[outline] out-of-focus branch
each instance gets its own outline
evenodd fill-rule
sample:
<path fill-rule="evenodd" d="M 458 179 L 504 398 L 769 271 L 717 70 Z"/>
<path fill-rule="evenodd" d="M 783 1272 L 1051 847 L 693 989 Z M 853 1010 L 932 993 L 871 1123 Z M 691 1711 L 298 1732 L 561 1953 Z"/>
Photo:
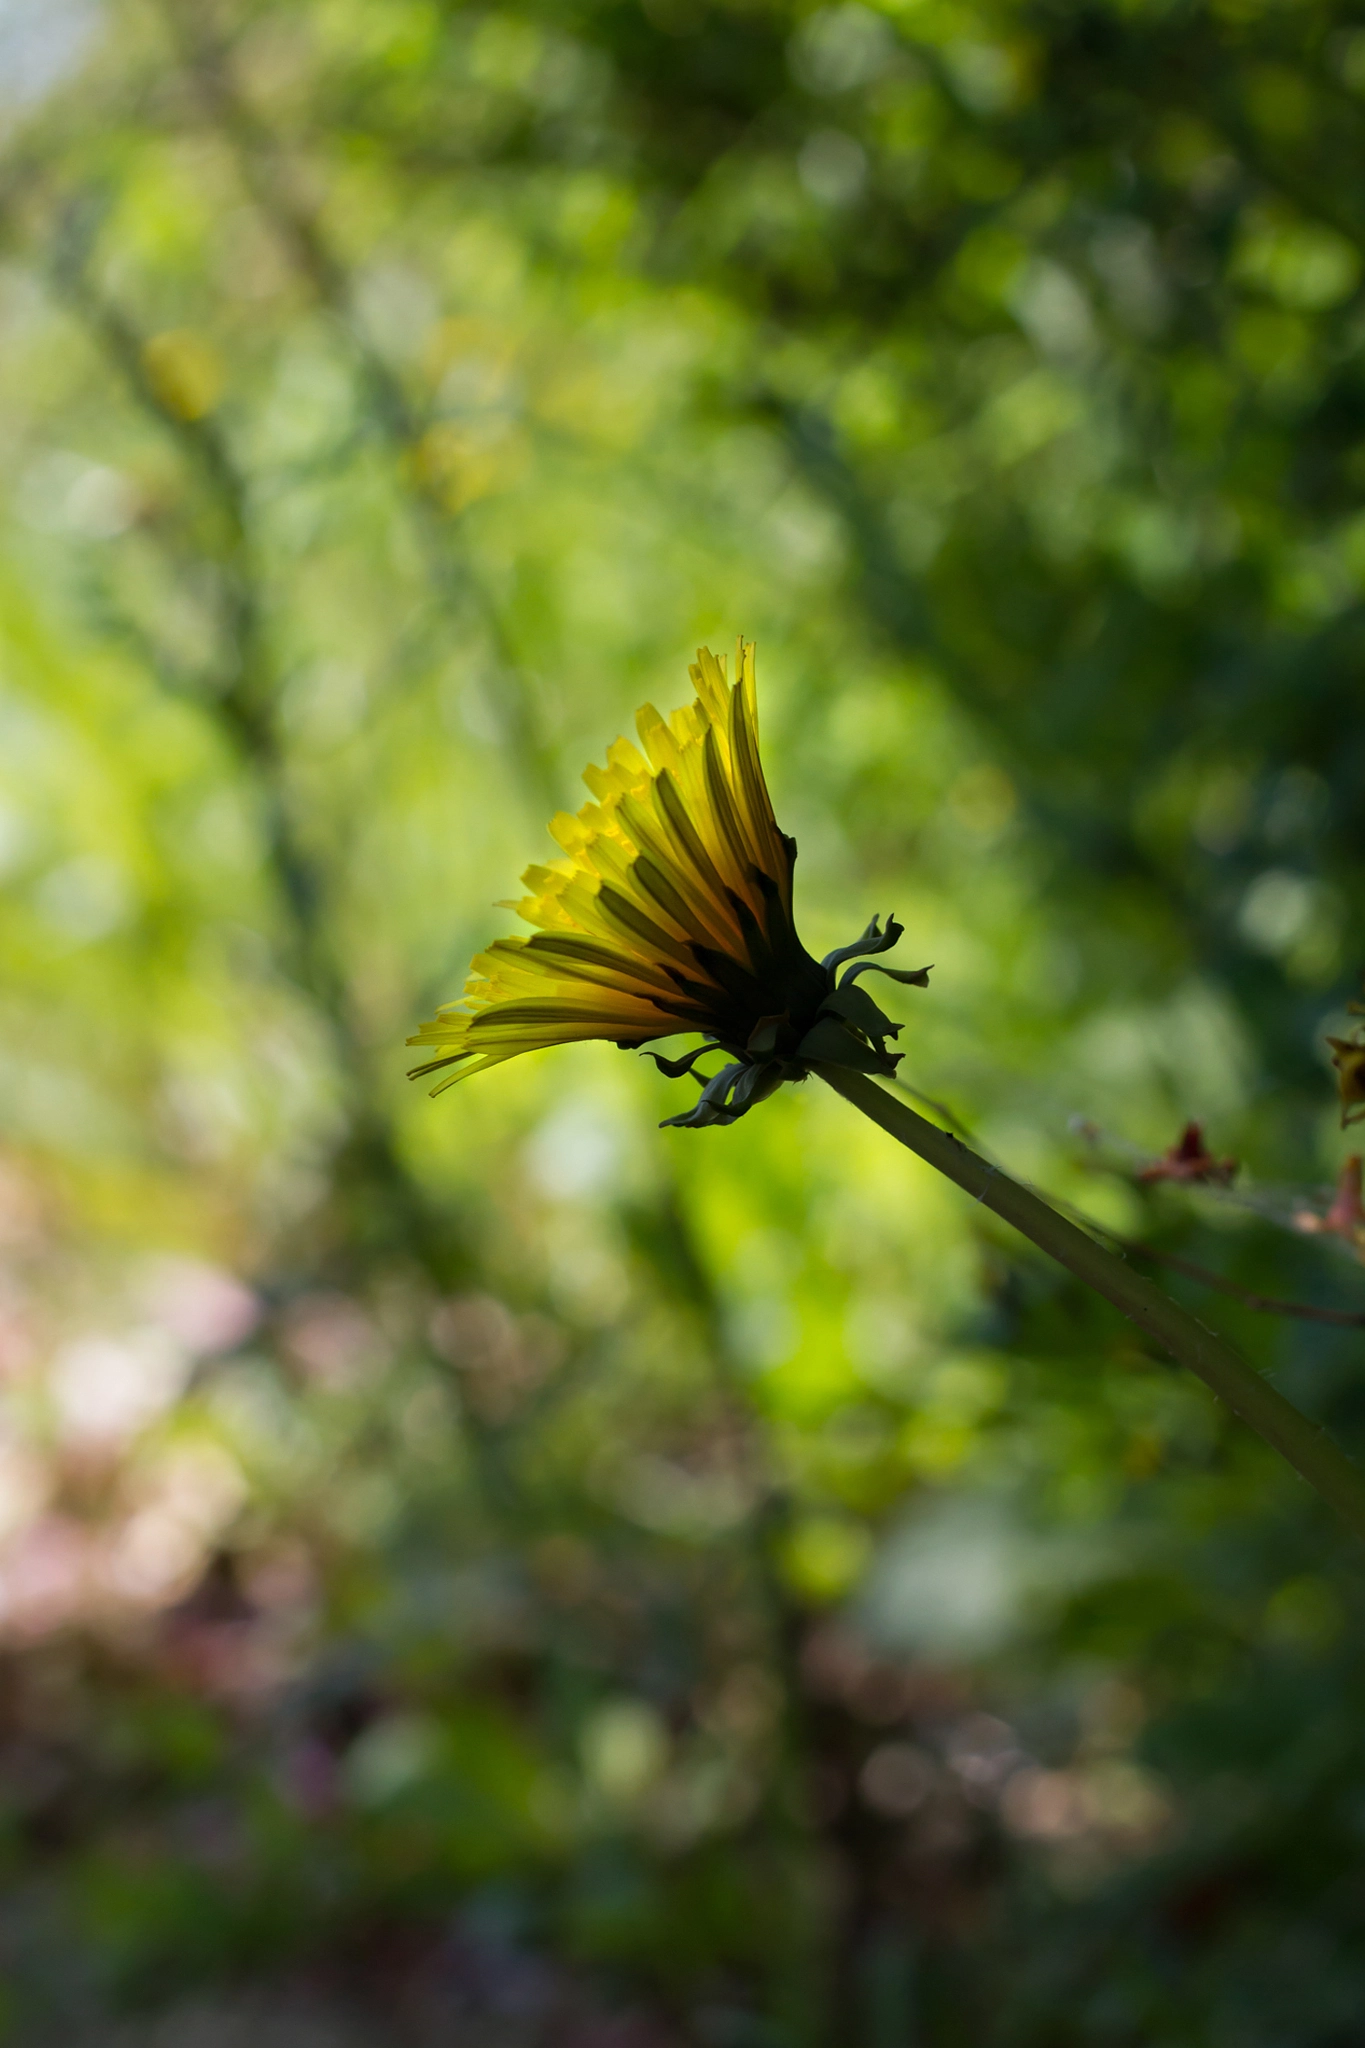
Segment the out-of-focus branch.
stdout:
<path fill-rule="evenodd" d="M 230 148 L 247 195 L 276 238 L 296 272 L 346 333 L 375 420 L 397 454 L 434 592 L 449 610 L 472 606 L 496 654 L 498 691 L 488 706 L 517 774 L 529 779 L 536 802 L 554 809 L 560 801 L 555 760 L 546 742 L 500 614 L 469 563 L 453 543 L 454 518 L 420 482 L 420 445 L 428 423 L 391 367 L 372 346 L 356 310 L 349 272 L 329 243 L 288 152 L 264 124 L 236 82 L 230 46 L 213 34 L 193 0 L 159 0 L 159 11 L 201 106 Z"/>
<path fill-rule="evenodd" d="M 1312 1321 L 1339 1327 L 1365 1327 L 1365 1312 L 1332 1309 L 1263 1295 L 1243 1287 L 1227 1277 L 1176 1254 L 1112 1231 L 1063 1198 L 1049 1193 L 1047 1201 L 1082 1228 L 1104 1236 L 1124 1255 L 1148 1259 L 1234 1300 L 1255 1311 L 1286 1318 Z M 989 1164 L 992 1156 L 963 1121 L 949 1107 L 897 1077 L 894 1088 L 932 1110 L 954 1134 L 983 1154 Z"/>
<path fill-rule="evenodd" d="M 440 1277 L 462 1263 L 447 1216 L 437 1216 L 395 1151 L 391 1129 L 375 1103 L 370 1058 L 356 1031 L 347 984 L 328 938 L 327 879 L 300 840 L 289 802 L 286 767 L 276 723 L 278 684 L 269 643 L 246 484 L 226 439 L 211 418 L 189 419 L 167 403 L 147 368 L 143 337 L 128 314 L 96 283 L 89 260 L 95 222 L 90 208 L 68 207 L 54 242 L 49 272 L 58 293 L 120 376 L 137 404 L 176 445 L 194 477 L 216 529 L 215 570 L 224 593 L 214 694 L 204 700 L 253 781 L 261 809 L 266 855 L 284 913 L 283 967 L 314 1004 L 332 1043 L 333 1057 L 348 1100 L 350 1135 L 336 1166 L 341 1196 L 357 1213 L 357 1239 L 400 1244 Z"/>
<path fill-rule="evenodd" d="M 319 879 L 298 844 L 279 788 L 281 763 L 274 721 L 275 683 L 264 633 L 259 573 L 253 555 L 245 483 L 214 420 L 188 417 L 167 405 L 147 368 L 143 337 L 125 311 L 93 280 L 89 263 L 92 224 L 87 210 L 68 206 L 54 245 L 50 273 L 59 294 L 113 365 L 139 405 L 174 442 L 199 480 L 218 527 L 219 550 L 213 559 L 224 594 L 221 640 L 222 657 L 214 706 L 240 753 L 260 774 L 263 791 L 270 795 L 266 822 L 271 857 L 291 912 L 298 978 L 335 1009 L 339 986 L 334 970 L 326 969 L 316 943 Z"/>
<path fill-rule="evenodd" d="M 818 1065 L 813 1069 L 836 1091 L 896 1139 L 1020 1231 L 1049 1256 L 1114 1305 L 1199 1378 L 1314 1488 L 1358 1537 L 1365 1538 L 1365 1475 L 1318 1426 L 1286 1400 L 1222 1339 L 1035 1194 L 866 1077 L 835 1066 Z"/>
<path fill-rule="evenodd" d="M 1310 1321 L 1341 1327 L 1365 1328 L 1365 1312 L 1338 1310 L 1263 1295 L 1246 1289 L 1224 1276 L 1177 1255 L 1137 1241 L 1112 1236 L 1112 1240 L 1125 1254 L 1150 1260 L 1240 1302 L 1252 1310 L 1280 1317 Z M 1092 1223 L 1090 1228 L 1103 1229 Z"/>

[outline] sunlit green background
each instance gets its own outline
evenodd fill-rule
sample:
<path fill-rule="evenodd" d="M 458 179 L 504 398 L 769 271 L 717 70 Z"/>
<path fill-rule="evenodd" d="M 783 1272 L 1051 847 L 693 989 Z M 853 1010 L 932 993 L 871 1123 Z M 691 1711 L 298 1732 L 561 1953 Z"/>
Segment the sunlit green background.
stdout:
<path fill-rule="evenodd" d="M 1344 1252 L 1282 1227 L 1345 1157 L 1323 1047 L 1365 965 L 1365 17 L 1340 0 L 294 0 L 0 0 L 0 1371 L 0 2041 L 53 2048 L 1353 2048 L 1365 2023 L 1365 1613 L 1361 1556 L 1295 1480 L 1136 1334 L 811 1081 L 721 1132 L 656 1131 L 691 1093 L 605 1045 L 525 1059 L 433 1103 L 404 1079 L 404 1037 L 512 918 L 495 908 L 638 702 L 681 703 L 694 648 L 756 639 L 769 781 L 799 848 L 798 913 L 816 954 L 894 909 L 932 989 L 897 991 L 906 1081 L 952 1107 L 1006 1163 L 1105 1223 L 1265 1292 L 1358 1308 L 1365 1278 Z M 1267 1316 L 1172 1279 L 1345 1444 L 1365 1450 L 1361 1331 Z M 1190 1116 L 1268 1192 L 1261 1213 L 1134 1184 Z"/>

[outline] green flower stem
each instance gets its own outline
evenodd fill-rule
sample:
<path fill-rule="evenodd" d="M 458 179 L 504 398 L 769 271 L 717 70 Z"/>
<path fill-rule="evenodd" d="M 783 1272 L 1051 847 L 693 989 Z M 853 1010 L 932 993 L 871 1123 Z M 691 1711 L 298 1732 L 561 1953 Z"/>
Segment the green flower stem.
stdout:
<path fill-rule="evenodd" d="M 1318 1426 L 1303 1415 L 1226 1343 L 1108 1249 L 1058 1213 L 1050 1205 L 868 1078 L 843 1067 L 820 1063 L 811 1070 L 889 1134 L 1004 1219 L 1156 1339 L 1171 1356 L 1194 1372 L 1251 1428 L 1292 1465 L 1358 1536 L 1365 1537 L 1365 1476 Z"/>

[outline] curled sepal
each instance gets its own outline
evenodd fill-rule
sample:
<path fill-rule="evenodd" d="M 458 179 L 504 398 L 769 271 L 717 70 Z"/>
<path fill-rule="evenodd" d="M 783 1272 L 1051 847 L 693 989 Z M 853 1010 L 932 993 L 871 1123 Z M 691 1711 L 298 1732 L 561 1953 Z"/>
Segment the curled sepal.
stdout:
<path fill-rule="evenodd" d="M 728 1098 L 739 1078 L 749 1070 L 743 1062 L 736 1061 L 726 1065 L 704 1084 L 700 1097 L 692 1110 L 661 1121 L 660 1128 L 671 1127 L 701 1128 L 718 1124 L 727 1124 L 734 1120 L 728 1109 Z"/>
<path fill-rule="evenodd" d="M 883 1047 L 868 1044 L 834 1016 L 822 1015 L 805 1035 L 798 1048 L 798 1058 L 804 1062 L 818 1062 L 843 1066 L 858 1072 L 892 1075 L 901 1056 L 887 1054 Z"/>
<path fill-rule="evenodd" d="M 736 1061 L 724 1066 L 705 1085 L 692 1111 L 663 1120 L 660 1127 L 697 1128 L 732 1124 L 750 1108 L 775 1090 L 783 1078 L 783 1068 L 779 1062 L 752 1063 Z"/>
<path fill-rule="evenodd" d="M 820 1016 L 833 1016 L 848 1024 L 882 1046 L 886 1038 L 899 1036 L 901 1027 L 885 1015 L 865 990 L 854 985 L 843 983 L 825 998 L 820 1007 Z"/>
<path fill-rule="evenodd" d="M 868 971 L 877 972 L 900 984 L 928 988 L 932 963 L 918 970 L 895 969 L 874 961 L 865 960 L 849 968 L 840 978 L 838 986 L 841 990 L 854 984 L 859 976 Z"/>
<path fill-rule="evenodd" d="M 843 963 L 860 955 L 880 953 L 893 948 L 903 934 L 903 928 L 893 915 L 888 915 L 885 930 L 881 929 L 879 915 L 874 915 L 868 926 L 856 941 L 828 953 L 819 963 L 829 976 Z"/>
<path fill-rule="evenodd" d="M 672 1080 L 692 1074 L 695 1079 L 694 1069 L 696 1061 L 704 1055 L 722 1049 L 716 1042 L 712 1041 L 701 1045 L 676 1060 L 650 1050 L 645 1050 L 645 1056 L 651 1058 L 663 1074 Z"/>
<path fill-rule="evenodd" d="M 745 1051 L 752 1055 L 772 1054 L 777 1050 L 780 1038 L 785 1034 L 791 1040 L 790 1016 L 786 1012 L 760 1017 L 747 1041 Z"/>

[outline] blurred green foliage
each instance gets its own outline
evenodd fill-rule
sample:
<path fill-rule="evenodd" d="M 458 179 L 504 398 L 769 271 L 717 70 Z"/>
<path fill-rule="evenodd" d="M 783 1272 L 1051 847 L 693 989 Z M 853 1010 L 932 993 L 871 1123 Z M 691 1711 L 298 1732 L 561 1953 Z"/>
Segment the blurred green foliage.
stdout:
<path fill-rule="evenodd" d="M 680 702 L 694 644 L 757 638 L 768 764 L 813 951 L 893 908 L 935 983 L 903 1000 L 907 1080 L 953 1105 L 1007 1161 L 1101 1221 L 1265 1292 L 1355 1307 L 1359 1272 L 1282 1224 L 1343 1157 L 1322 1044 L 1362 965 L 1365 588 L 1365 26 L 1347 0 L 528 0 L 510 10 L 435 0 L 2 0 L 1 15 L 0 1075 L 2 2038 L 8 2041 L 762 2047 L 1347 2047 L 1365 1999 L 1361 1561 L 1295 1480 L 1120 1323 L 810 1083 L 724 1133 L 656 1133 L 679 1091 L 604 1046 L 520 1062 L 434 1106 L 402 1080 L 404 1033 L 457 986 L 556 809 L 640 701 Z M 1349 1446 L 1365 1432 L 1357 1331 L 1266 1317 L 1223 1297 L 1208 1312 Z M 1271 1189 L 1260 1212 L 1136 1186 L 1121 1146 L 1160 1150 L 1191 1115 Z M 1087 1165 L 1075 1112 L 1114 1140 Z"/>

